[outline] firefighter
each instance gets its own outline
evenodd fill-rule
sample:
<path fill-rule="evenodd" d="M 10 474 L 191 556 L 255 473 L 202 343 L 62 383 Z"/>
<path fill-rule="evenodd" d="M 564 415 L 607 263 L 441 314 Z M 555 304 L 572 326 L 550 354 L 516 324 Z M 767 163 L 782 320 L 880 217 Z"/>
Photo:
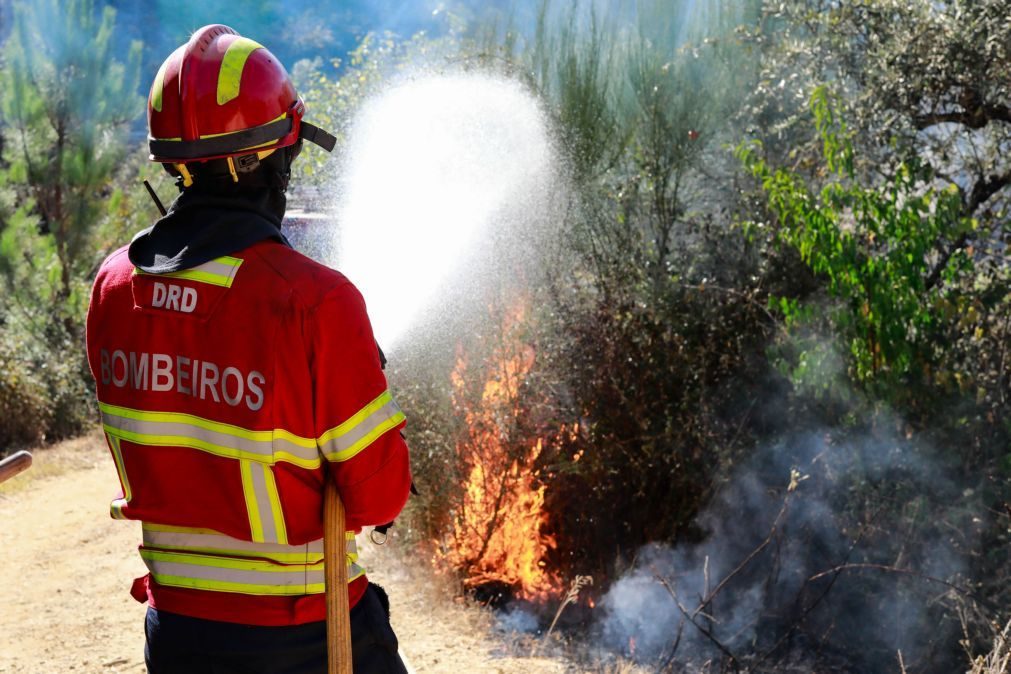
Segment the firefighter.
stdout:
<path fill-rule="evenodd" d="M 361 294 L 344 276 L 292 250 L 280 231 L 291 164 L 307 140 L 332 150 L 334 137 L 303 120 L 305 108 L 282 65 L 266 48 L 221 24 L 203 27 L 168 57 L 157 73 L 148 99 L 149 155 L 176 177 L 180 192 L 167 214 L 104 262 L 95 281 L 87 322 L 87 348 L 107 440 L 123 491 L 111 504 L 112 517 L 142 522 L 140 554 L 150 573 L 134 582 L 132 596 L 147 604 L 145 657 L 150 673 L 259 672 L 274 674 L 326 671 L 326 641 L 322 535 L 324 479 L 334 478 L 346 508 L 353 656 L 355 672 L 404 672 L 383 591 L 368 582 L 358 559 L 353 533 L 394 520 L 405 503 L 411 482 L 407 447 L 400 431 L 406 419 L 390 395 Z"/>

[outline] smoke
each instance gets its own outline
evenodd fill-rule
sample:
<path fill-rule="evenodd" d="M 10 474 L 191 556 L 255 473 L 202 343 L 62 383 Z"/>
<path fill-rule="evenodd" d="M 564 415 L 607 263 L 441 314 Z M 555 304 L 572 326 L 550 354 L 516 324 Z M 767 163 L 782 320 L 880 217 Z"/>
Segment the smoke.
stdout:
<path fill-rule="evenodd" d="M 495 614 L 495 628 L 501 632 L 508 633 L 522 633 L 531 634 L 537 632 L 540 627 L 539 619 L 535 614 L 521 605 L 513 604 Z"/>
<path fill-rule="evenodd" d="M 896 651 L 901 649 L 909 672 L 933 662 L 935 648 L 948 648 L 956 641 L 951 623 L 938 622 L 939 606 L 953 599 L 953 590 L 939 581 L 957 582 L 966 567 L 966 551 L 972 546 L 966 494 L 925 445 L 911 441 L 891 428 L 839 439 L 826 432 L 796 434 L 755 453 L 698 518 L 703 540 L 671 547 L 655 544 L 640 549 L 632 566 L 602 597 L 603 616 L 596 627 L 606 648 L 648 662 L 663 660 L 692 664 L 713 658 L 776 662 L 801 659 L 800 672 L 837 655 L 855 671 L 894 671 Z M 899 514 L 914 523 L 901 525 Z"/>

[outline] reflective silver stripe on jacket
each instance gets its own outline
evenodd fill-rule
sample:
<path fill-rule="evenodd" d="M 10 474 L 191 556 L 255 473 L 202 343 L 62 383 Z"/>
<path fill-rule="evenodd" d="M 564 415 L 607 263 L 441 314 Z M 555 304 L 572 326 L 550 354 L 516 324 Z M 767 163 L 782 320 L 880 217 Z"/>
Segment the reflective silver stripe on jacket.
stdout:
<path fill-rule="evenodd" d="M 244 541 L 210 530 L 159 525 L 145 522 L 142 526 L 144 543 L 140 553 L 156 582 L 166 586 L 257 595 L 276 595 L 293 596 L 325 592 L 323 570 L 323 540 L 317 540 L 298 546 Z M 365 570 L 358 562 L 357 544 L 353 532 L 345 532 L 349 581 L 364 576 Z"/>
<path fill-rule="evenodd" d="M 185 279 L 186 272 L 201 272 L 219 280 L 222 285 L 230 286 L 243 260 L 229 256 L 225 256 L 201 264 L 178 273 Z"/>
<path fill-rule="evenodd" d="M 202 530 L 189 530 L 173 527 L 161 527 L 144 523 L 143 527 L 143 543 L 145 548 L 244 557 L 268 559 L 283 563 L 294 563 L 314 564 L 323 559 L 323 543 L 321 539 L 301 545 L 286 545 L 275 543 L 264 543 L 241 540 L 215 532 Z M 349 555 L 353 552 L 357 556 L 356 541 L 352 539 L 347 542 Z"/>
<path fill-rule="evenodd" d="M 282 505 L 280 501 L 272 469 L 269 465 L 242 459 L 238 461 L 252 539 L 257 542 L 288 544 Z"/>
<path fill-rule="evenodd" d="M 389 392 L 386 391 L 349 420 L 325 433 L 319 439 L 319 448 L 326 458 L 332 461 L 344 461 L 350 459 L 384 433 L 400 424 L 406 418 Z"/>
<path fill-rule="evenodd" d="M 272 464 L 278 460 L 286 460 L 311 468 L 319 464 L 319 453 L 313 440 L 304 438 L 304 445 L 288 439 L 297 437 L 283 431 L 253 431 L 180 413 L 162 412 L 146 412 L 102 404 L 102 419 L 106 431 L 111 435 L 143 445 L 188 447 L 231 458 L 242 458 Z"/>
<path fill-rule="evenodd" d="M 321 563 L 312 565 L 296 564 L 278 564 L 268 561 L 141 549 L 141 555 L 155 580 L 159 584 L 177 587 L 258 595 L 298 595 L 318 593 L 325 590 L 323 567 Z"/>
<path fill-rule="evenodd" d="M 154 275 L 163 278 L 172 278 L 189 280 L 228 288 L 232 286 L 237 272 L 244 260 L 229 256 L 223 256 L 188 269 Z M 134 274 L 152 275 L 135 267 Z"/>
<path fill-rule="evenodd" d="M 323 562 L 312 564 L 278 564 L 271 561 L 225 557 L 192 553 L 168 552 L 141 548 L 141 555 L 156 582 L 161 585 L 211 591 L 230 592 L 253 595 L 275 595 L 292 596 L 323 593 L 325 589 Z M 349 582 L 364 574 L 364 568 L 348 559 Z"/>

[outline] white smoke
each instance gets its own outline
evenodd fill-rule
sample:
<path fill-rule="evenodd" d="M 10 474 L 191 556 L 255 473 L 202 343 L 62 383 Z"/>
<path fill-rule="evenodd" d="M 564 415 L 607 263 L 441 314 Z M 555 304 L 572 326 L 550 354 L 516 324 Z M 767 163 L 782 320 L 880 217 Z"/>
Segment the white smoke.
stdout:
<path fill-rule="evenodd" d="M 606 647 L 644 662 L 667 661 L 694 663 L 727 657 L 720 647 L 746 660 L 776 647 L 775 658 L 797 656 L 788 651 L 807 634 L 817 635 L 831 651 L 846 652 L 873 669 L 882 662 L 893 663 L 896 650 L 901 648 L 909 661 L 930 657 L 927 645 L 953 626 L 931 623 L 930 609 L 951 590 L 937 581 L 957 580 L 966 567 L 965 555 L 940 528 L 931 525 L 903 534 L 908 540 L 898 541 L 887 520 L 867 522 L 852 528 L 852 513 L 844 511 L 852 490 L 874 486 L 893 509 L 907 499 L 927 517 L 939 515 L 951 527 L 963 517 L 962 490 L 924 448 L 894 433 L 861 435 L 834 442 L 826 431 L 793 437 L 758 452 L 721 491 L 696 521 L 706 535 L 700 543 L 674 546 L 649 545 L 640 550 L 631 570 L 614 583 L 600 603 L 604 613 L 597 628 Z M 810 581 L 815 575 L 846 564 L 867 564 L 875 567 L 853 568 Z M 775 641 L 795 625 L 796 638 L 777 645 Z M 709 604 L 706 599 L 727 576 L 733 576 Z M 892 492 L 899 483 L 914 486 L 912 493 Z M 910 574 L 893 574 L 876 567 L 902 568 Z M 787 490 L 794 468 L 795 492 Z M 761 548 L 748 564 L 741 563 Z"/>
<path fill-rule="evenodd" d="M 495 613 L 495 626 L 497 630 L 507 633 L 519 633 L 532 634 L 537 632 L 540 626 L 538 618 L 534 613 L 520 605 L 515 604 Z"/>

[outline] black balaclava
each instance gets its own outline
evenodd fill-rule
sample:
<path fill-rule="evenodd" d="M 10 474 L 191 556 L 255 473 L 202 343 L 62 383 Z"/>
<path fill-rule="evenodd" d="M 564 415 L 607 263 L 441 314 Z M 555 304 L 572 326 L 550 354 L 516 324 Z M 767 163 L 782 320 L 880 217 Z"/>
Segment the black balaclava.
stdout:
<path fill-rule="evenodd" d="M 176 183 L 182 193 L 168 208 L 168 213 L 149 228 L 137 234 L 130 245 L 128 254 L 131 262 L 142 271 L 155 274 L 172 272 L 194 267 L 219 257 L 236 252 L 265 239 L 272 239 L 289 246 L 280 229 L 286 206 L 286 190 L 290 176 L 290 165 L 301 149 L 300 139 L 296 144 L 278 150 L 261 160 L 254 154 L 232 159 L 238 181 L 234 179 L 227 160 L 221 159 L 186 165 L 193 177 L 193 185 L 183 188 L 181 176 Z M 179 177 L 178 171 L 166 164 L 166 170 Z"/>

